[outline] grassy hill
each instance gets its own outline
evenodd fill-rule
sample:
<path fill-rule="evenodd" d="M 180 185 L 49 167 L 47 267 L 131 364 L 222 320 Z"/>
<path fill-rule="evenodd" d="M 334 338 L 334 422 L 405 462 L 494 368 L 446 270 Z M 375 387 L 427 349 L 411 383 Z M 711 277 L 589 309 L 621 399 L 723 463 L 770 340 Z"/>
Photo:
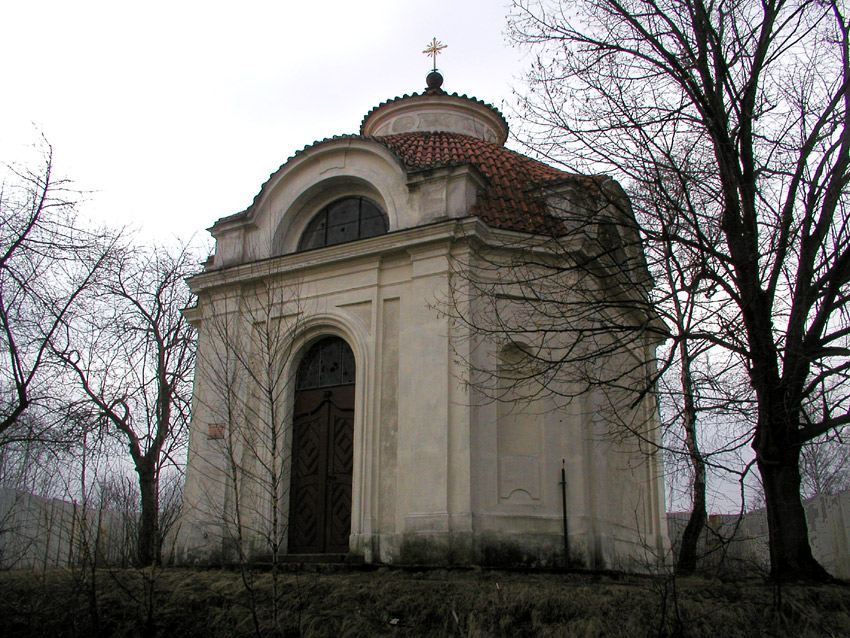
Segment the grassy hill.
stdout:
<path fill-rule="evenodd" d="M 839 585 L 784 584 L 781 588 L 758 579 L 724 582 L 702 578 L 679 579 L 612 575 L 524 573 L 474 570 L 440 570 L 418 571 L 386 568 L 325 573 L 320 570 L 280 573 L 276 588 L 269 572 L 242 575 L 237 571 L 175 569 L 150 570 L 55 570 L 44 572 L 22 571 L 0 573 L 0 636 L 172 636 L 210 638 L 222 636 L 497 636 L 557 636 L 608 637 L 673 636 L 724 638 L 751 636 L 850 636 L 850 587 Z"/>

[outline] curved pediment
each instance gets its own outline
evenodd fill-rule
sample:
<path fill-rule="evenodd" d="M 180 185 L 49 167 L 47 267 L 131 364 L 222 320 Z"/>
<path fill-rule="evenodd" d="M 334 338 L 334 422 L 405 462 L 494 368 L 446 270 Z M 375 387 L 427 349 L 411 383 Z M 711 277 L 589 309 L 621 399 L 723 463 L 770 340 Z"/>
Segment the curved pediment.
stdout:
<path fill-rule="evenodd" d="M 416 215 L 410 204 L 405 169 L 399 160 L 388 149 L 372 140 L 358 136 L 332 138 L 319 142 L 297 153 L 278 169 L 261 188 L 250 207 L 241 213 L 220 219 L 210 230 L 217 243 L 213 268 L 220 268 L 297 251 L 302 233 L 318 212 L 336 200 L 347 197 L 362 197 L 373 203 L 385 214 L 390 231 L 417 225 Z"/>

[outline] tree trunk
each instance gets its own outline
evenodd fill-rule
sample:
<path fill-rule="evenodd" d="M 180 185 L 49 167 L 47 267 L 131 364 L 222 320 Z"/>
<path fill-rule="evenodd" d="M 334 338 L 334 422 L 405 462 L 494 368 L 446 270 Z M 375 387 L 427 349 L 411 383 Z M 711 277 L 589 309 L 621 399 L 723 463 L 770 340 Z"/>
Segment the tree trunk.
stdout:
<path fill-rule="evenodd" d="M 755 446 L 764 489 L 769 532 L 769 545 L 772 577 L 779 580 L 798 579 L 810 579 L 820 581 L 832 580 L 830 576 L 814 558 L 809 544 L 807 522 L 800 495 L 801 477 L 799 466 L 800 447 L 796 446 L 785 446 L 780 453 L 775 446 L 766 447 L 768 453 L 773 447 L 772 454 L 766 453 Z"/>
<path fill-rule="evenodd" d="M 153 468 L 143 467 L 136 467 L 139 478 L 141 509 L 141 518 L 139 532 L 138 561 L 140 566 L 161 565 L 161 545 L 159 537 L 159 495 L 157 475 Z"/>
<path fill-rule="evenodd" d="M 679 345 L 681 365 L 681 381 L 684 405 L 683 414 L 683 424 L 688 452 L 693 471 L 692 500 L 692 512 L 681 539 L 676 568 L 676 574 L 686 575 L 692 573 L 697 569 L 698 543 L 707 522 L 706 495 L 706 466 L 699 447 L 697 435 L 697 416 L 691 369 L 691 358 L 687 339 L 683 339 Z"/>
<path fill-rule="evenodd" d="M 687 524 L 681 538 L 679 553 L 675 570 L 677 575 L 688 575 L 693 573 L 697 568 L 699 540 L 707 523 L 707 513 L 705 493 L 706 488 L 705 477 L 705 465 L 701 458 L 693 461 L 695 466 L 699 465 L 699 470 L 695 467 L 695 475 L 693 487 L 693 508 Z"/>

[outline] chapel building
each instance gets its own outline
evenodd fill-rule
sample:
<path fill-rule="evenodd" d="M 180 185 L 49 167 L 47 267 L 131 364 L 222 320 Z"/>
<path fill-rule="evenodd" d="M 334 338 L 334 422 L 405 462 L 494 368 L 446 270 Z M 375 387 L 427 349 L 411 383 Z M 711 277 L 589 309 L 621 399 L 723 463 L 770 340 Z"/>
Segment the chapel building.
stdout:
<path fill-rule="evenodd" d="M 587 249 L 564 251 L 565 237 L 574 229 L 577 214 L 583 236 L 605 237 L 601 243 L 642 282 L 616 284 L 621 306 L 649 280 L 637 241 L 627 241 L 633 227 L 628 199 L 611 179 L 570 174 L 505 148 L 508 122 L 494 106 L 442 89 L 442 76 L 432 71 L 424 91 L 382 102 L 363 118 L 360 133 L 326 139 L 295 153 L 264 183 L 251 205 L 242 212 L 218 220 L 211 229 L 216 248 L 202 272 L 189 280 L 198 305 L 186 311 L 198 331 L 197 366 L 180 546 L 187 561 L 343 556 L 372 563 L 573 566 L 649 571 L 662 563 L 668 548 L 660 457 L 641 444 L 657 438 L 657 407 L 652 399 L 612 410 L 606 390 L 570 378 L 568 368 L 542 379 L 536 376 L 544 350 L 551 353 L 570 341 L 567 331 L 536 328 L 553 325 L 546 304 L 528 303 L 527 282 L 511 281 L 523 256 L 566 273 L 583 250 L 587 260 L 604 270 L 605 256 L 587 257 Z M 649 331 L 597 365 L 623 367 L 649 378 L 657 339 Z M 653 324 L 645 306 L 634 303 L 635 323 Z M 611 434 L 625 421 L 642 434 L 634 438 Z M 611 283 L 600 270 L 589 269 L 602 295 Z M 555 292 L 557 304 L 572 294 L 570 284 Z"/>

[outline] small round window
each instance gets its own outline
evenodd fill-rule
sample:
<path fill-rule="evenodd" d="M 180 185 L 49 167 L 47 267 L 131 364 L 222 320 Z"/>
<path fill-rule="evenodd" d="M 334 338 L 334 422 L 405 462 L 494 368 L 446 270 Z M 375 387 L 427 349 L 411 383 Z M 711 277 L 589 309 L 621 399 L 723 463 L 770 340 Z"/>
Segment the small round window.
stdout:
<path fill-rule="evenodd" d="M 322 209 L 308 224 L 299 242 L 298 250 L 307 250 L 375 236 L 386 233 L 388 229 L 386 217 L 380 209 L 364 197 L 350 197 L 335 201 Z"/>

